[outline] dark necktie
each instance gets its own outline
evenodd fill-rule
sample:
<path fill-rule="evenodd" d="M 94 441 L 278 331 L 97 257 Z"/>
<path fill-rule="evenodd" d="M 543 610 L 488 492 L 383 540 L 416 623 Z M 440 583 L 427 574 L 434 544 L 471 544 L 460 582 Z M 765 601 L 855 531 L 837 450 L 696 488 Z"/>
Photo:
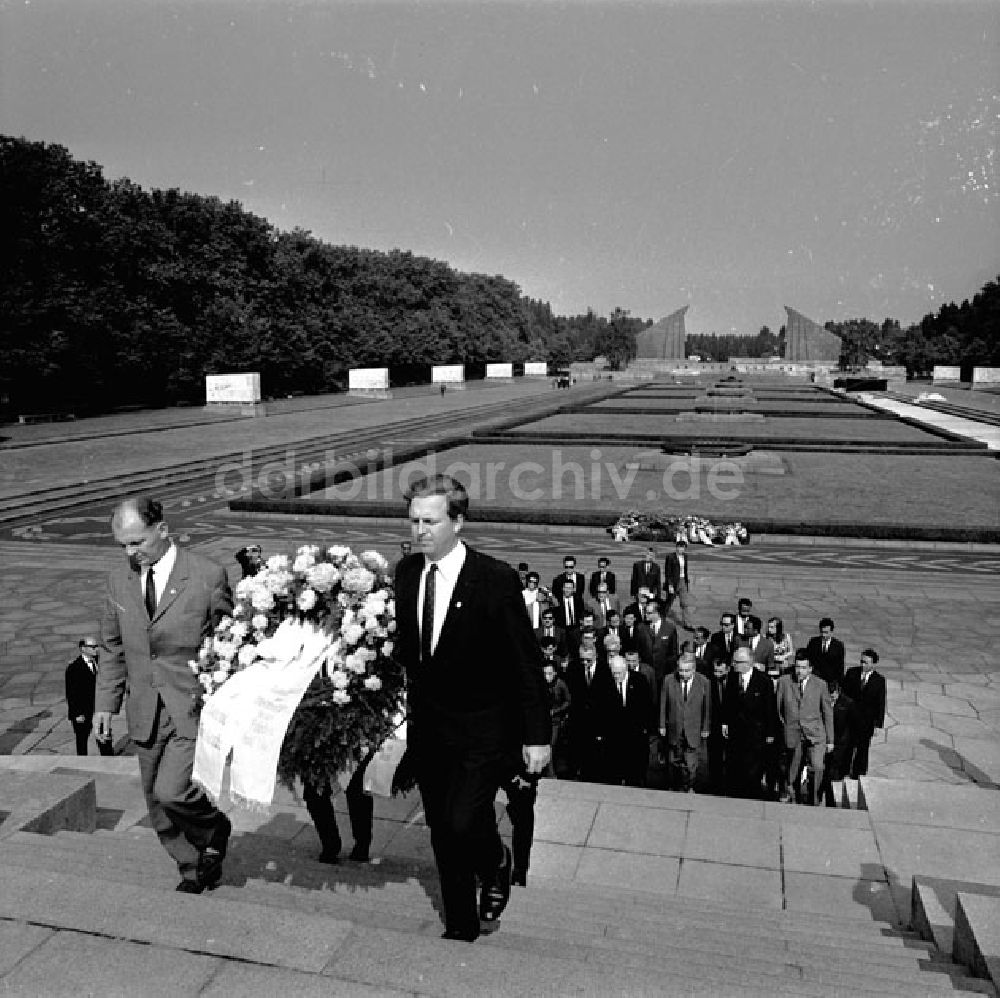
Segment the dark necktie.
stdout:
<path fill-rule="evenodd" d="M 144 597 L 145 608 L 150 621 L 155 613 L 157 602 L 154 575 L 152 567 L 147 568 L 145 584 Z"/>
<path fill-rule="evenodd" d="M 689 684 L 686 679 L 682 684 L 683 694 L 683 699 L 685 703 L 688 698 L 688 690 Z"/>
<path fill-rule="evenodd" d="M 421 659 L 424 664 L 429 663 L 431 657 L 434 623 L 435 595 L 437 566 L 432 563 L 427 571 L 425 579 L 425 588 L 422 612 L 421 627 Z"/>

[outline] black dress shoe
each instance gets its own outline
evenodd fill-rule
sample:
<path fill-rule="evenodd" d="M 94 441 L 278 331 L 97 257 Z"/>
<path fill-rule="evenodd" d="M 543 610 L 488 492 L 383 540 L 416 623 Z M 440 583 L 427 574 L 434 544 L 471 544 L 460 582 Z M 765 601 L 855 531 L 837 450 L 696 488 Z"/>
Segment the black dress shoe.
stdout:
<path fill-rule="evenodd" d="M 181 880 L 175 889 L 178 892 L 193 894 L 199 894 L 203 892 L 205 888 L 201 882 L 196 880 L 186 878 Z"/>
<path fill-rule="evenodd" d="M 504 844 L 502 862 L 498 868 L 492 882 L 483 886 L 480 899 L 480 918 L 484 921 L 494 921 L 498 919 L 507 905 L 510 896 L 511 882 L 512 856 L 509 848 Z"/>
<path fill-rule="evenodd" d="M 219 824 L 211 839 L 209 844 L 203 851 L 198 861 L 197 878 L 203 889 L 212 889 L 218 885 L 221 880 L 222 872 L 222 864 L 227 852 L 228 843 L 232 830 L 231 821 L 222 813 Z"/>
<path fill-rule="evenodd" d="M 320 863 L 331 865 L 339 864 L 339 853 L 340 851 L 339 846 L 336 850 L 324 848 L 317 858 Z"/>
<path fill-rule="evenodd" d="M 472 930 L 447 929 L 440 938 L 448 940 L 462 941 L 471 943 L 478 939 L 479 933 L 478 929 Z"/>
<path fill-rule="evenodd" d="M 511 878 L 511 885 L 513 886 L 526 887 L 526 871 L 515 868 L 512 873 Z"/>
<path fill-rule="evenodd" d="M 349 855 L 349 860 L 357 862 L 369 862 L 370 858 L 369 847 L 355 844 Z"/>

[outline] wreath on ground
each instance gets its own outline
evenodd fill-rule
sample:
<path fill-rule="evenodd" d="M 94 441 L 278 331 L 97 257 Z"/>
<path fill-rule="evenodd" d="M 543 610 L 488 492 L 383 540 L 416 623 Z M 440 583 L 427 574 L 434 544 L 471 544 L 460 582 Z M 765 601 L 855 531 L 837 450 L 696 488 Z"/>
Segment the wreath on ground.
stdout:
<path fill-rule="evenodd" d="M 607 528 L 617 542 L 624 542 L 641 540 L 664 541 L 674 541 L 683 539 L 693 544 L 716 545 L 740 545 L 749 543 L 749 533 L 744 525 L 738 521 L 716 524 L 703 517 L 689 516 L 632 510 L 622 513 L 614 524 Z"/>

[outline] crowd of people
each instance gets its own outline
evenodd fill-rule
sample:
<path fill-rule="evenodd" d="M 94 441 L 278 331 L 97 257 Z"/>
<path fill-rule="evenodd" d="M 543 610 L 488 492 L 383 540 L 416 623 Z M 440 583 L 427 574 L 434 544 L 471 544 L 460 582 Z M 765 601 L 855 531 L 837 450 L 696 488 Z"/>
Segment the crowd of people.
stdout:
<path fill-rule="evenodd" d="M 692 623 L 691 572 L 687 543 L 680 538 L 661 563 L 653 546 L 632 564 L 626 605 L 607 557 L 601 557 L 589 577 L 578 570 L 574 555 L 565 555 L 562 572 L 546 587 L 526 562 L 519 565 L 525 608 L 544 657 L 553 728 L 550 776 L 633 786 L 664 785 L 669 789 L 835 806 L 842 797 L 841 781 L 867 773 L 869 747 L 875 731 L 885 726 L 886 682 L 876 669 L 878 653 L 868 647 L 855 667 L 845 669 L 845 649 L 829 616 L 819 620 L 818 633 L 798 649 L 779 616 L 757 617 L 750 597 L 739 598 L 735 611 L 722 613 L 717 632 Z"/>

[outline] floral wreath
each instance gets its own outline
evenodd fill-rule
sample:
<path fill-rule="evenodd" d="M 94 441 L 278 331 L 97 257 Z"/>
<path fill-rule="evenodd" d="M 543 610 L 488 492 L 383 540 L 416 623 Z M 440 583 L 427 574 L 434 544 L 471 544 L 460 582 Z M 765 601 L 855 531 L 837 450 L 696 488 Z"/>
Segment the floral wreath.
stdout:
<path fill-rule="evenodd" d="M 670 515 L 665 513 L 654 513 L 632 510 L 621 514 L 614 524 L 607 528 L 617 543 L 635 540 L 676 540 L 683 539 L 689 542 L 710 545 L 740 545 L 749 543 L 749 532 L 743 524 L 737 521 L 729 523 L 715 524 L 703 517 Z"/>

